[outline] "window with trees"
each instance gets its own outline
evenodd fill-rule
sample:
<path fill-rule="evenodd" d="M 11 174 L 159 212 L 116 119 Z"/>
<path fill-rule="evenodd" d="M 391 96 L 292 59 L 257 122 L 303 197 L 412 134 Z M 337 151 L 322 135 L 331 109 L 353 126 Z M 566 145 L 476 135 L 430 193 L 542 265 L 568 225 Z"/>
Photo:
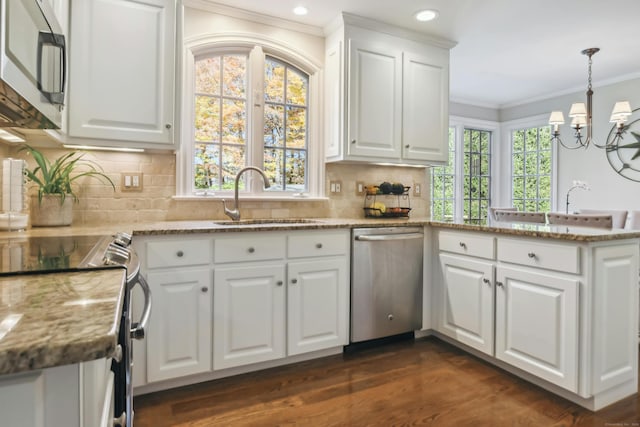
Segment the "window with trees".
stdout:
<path fill-rule="evenodd" d="M 551 210 L 552 196 L 552 147 L 549 126 L 544 126 L 512 130 L 511 135 L 512 171 L 511 185 L 512 191 L 512 205 L 522 211 L 539 211 L 546 212 Z"/>
<path fill-rule="evenodd" d="M 261 47 L 246 51 L 234 52 L 227 49 L 220 52 L 211 51 L 195 57 L 194 62 L 193 175 L 191 186 L 191 194 L 211 194 L 232 190 L 236 174 L 244 167 L 250 165 L 259 167 L 265 171 L 271 182 L 270 192 L 291 192 L 302 193 L 308 191 L 309 75 L 287 62 L 263 53 Z M 262 185 L 250 189 L 243 176 L 238 188 L 256 193 L 262 192 Z"/>
<path fill-rule="evenodd" d="M 457 124 L 449 127 L 449 160 L 447 165 L 431 168 L 431 219 L 442 221 L 464 220 L 465 222 L 482 224 L 486 222 L 491 198 L 491 150 L 493 134 L 493 130 Z M 487 127 L 492 127 L 493 123 L 486 123 Z"/>

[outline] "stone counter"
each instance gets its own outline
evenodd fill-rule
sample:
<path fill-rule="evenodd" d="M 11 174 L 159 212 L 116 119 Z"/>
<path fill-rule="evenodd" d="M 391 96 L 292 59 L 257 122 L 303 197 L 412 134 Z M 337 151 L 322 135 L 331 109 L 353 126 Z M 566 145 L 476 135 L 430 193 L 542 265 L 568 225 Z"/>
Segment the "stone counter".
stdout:
<path fill-rule="evenodd" d="M 121 268 L 45 274 L 20 274 L 0 277 L 0 375 L 8 374 L 110 357 L 115 351 L 126 282 L 126 270 Z"/>

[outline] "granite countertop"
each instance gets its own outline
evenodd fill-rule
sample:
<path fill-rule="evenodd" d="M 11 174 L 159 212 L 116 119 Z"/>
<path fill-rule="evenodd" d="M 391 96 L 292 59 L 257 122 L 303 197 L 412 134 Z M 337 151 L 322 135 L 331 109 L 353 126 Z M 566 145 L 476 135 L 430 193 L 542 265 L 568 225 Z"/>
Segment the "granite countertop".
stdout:
<path fill-rule="evenodd" d="M 0 375 L 9 374 L 110 357 L 116 349 L 121 310 L 126 289 L 126 270 L 119 268 L 45 274 L 20 274 L 0 277 Z"/>

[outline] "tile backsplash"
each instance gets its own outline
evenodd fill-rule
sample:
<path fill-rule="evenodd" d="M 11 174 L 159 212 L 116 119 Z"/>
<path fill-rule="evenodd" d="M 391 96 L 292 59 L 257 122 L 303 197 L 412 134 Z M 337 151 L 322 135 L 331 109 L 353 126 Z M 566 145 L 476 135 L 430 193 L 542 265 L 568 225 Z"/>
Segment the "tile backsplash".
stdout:
<path fill-rule="evenodd" d="M 97 162 L 116 185 L 115 191 L 107 184 L 89 178 L 80 180 L 78 192 L 80 200 L 74 207 L 74 225 L 147 222 L 152 221 L 226 219 L 220 200 L 195 200 L 175 199 L 176 187 L 176 156 L 172 153 L 140 153 L 86 152 L 85 158 Z M 410 187 L 419 182 L 422 187 L 422 196 L 414 197 L 412 188 L 410 197 L 411 217 L 427 217 L 429 212 L 428 169 L 421 168 L 344 164 L 326 164 L 326 194 L 328 198 L 324 200 L 264 201 L 242 200 L 241 210 L 243 218 L 322 217 L 363 217 L 364 197 L 356 194 L 356 182 L 361 181 L 367 184 L 378 184 L 384 181 L 399 182 Z M 128 173 L 142 173 L 142 192 L 122 191 L 121 175 Z M 24 152 L 18 152 L 16 148 L 11 147 L 2 149 L 2 157 L 26 158 L 31 166 L 32 160 L 26 157 Z M 329 180 L 342 182 L 341 193 L 329 193 Z M 66 150 L 60 149 L 41 149 L 50 158 L 56 158 Z"/>

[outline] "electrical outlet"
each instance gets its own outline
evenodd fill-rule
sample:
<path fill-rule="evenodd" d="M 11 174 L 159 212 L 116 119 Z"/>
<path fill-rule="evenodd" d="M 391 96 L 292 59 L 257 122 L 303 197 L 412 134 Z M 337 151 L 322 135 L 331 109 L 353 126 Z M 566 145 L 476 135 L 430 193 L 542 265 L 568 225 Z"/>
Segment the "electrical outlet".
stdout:
<path fill-rule="evenodd" d="M 142 192 L 142 180 L 143 174 L 140 172 L 123 172 L 121 176 L 121 192 Z"/>
<path fill-rule="evenodd" d="M 421 183 L 414 183 L 413 188 L 414 188 L 413 195 L 416 197 L 420 197 L 422 194 L 422 187 Z"/>
<path fill-rule="evenodd" d="M 355 194 L 358 196 L 360 196 L 364 195 L 365 191 L 365 183 L 361 181 L 356 181 L 356 190 Z"/>
<path fill-rule="evenodd" d="M 341 181 L 330 181 L 329 190 L 330 188 L 330 193 L 340 193 L 342 184 Z"/>

